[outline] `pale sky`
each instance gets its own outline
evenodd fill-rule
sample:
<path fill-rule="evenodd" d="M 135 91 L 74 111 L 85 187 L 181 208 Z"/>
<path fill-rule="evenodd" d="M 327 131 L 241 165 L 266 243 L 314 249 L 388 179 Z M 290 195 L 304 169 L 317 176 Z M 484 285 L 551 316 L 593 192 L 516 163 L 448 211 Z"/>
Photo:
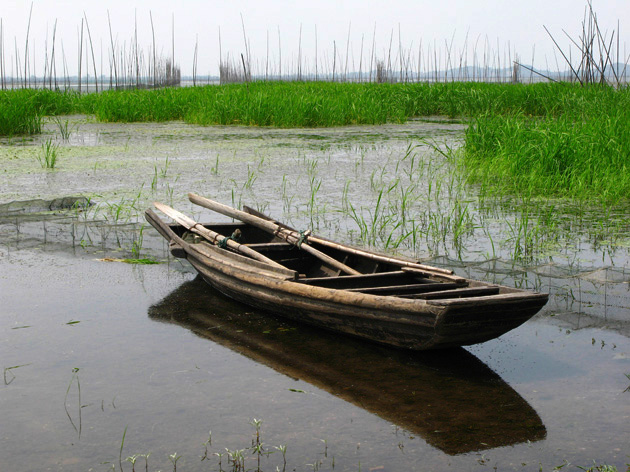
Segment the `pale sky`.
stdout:
<path fill-rule="evenodd" d="M 562 29 L 576 39 L 580 35 L 586 0 L 533 0 L 516 2 L 501 0 L 436 0 L 432 1 L 370 0 L 269 1 L 137 0 L 84 1 L 72 0 L 34 0 L 28 56 L 35 57 L 37 75 L 42 73 L 47 32 L 50 50 L 53 26 L 57 19 L 56 55 L 59 59 L 62 40 L 69 71 L 77 73 L 78 32 L 84 12 L 89 23 L 99 74 L 101 62 L 107 68 L 110 43 L 107 16 L 109 10 L 114 39 L 120 48 L 129 50 L 134 34 L 134 16 L 137 16 L 139 43 L 147 54 L 151 49 L 151 26 L 149 12 L 153 17 L 158 52 L 165 57 L 171 54 L 171 26 L 174 18 L 175 42 L 175 60 L 185 75 L 191 74 L 195 44 L 198 40 L 198 74 L 218 74 L 220 29 L 223 54 L 238 58 L 245 52 L 241 19 L 242 15 L 253 58 L 263 70 L 267 54 L 267 36 L 269 40 L 269 61 L 272 67 L 279 67 L 278 30 L 280 36 L 283 67 L 285 71 L 298 61 L 300 26 L 302 30 L 301 48 L 304 68 L 313 69 L 315 61 L 315 33 L 317 29 L 317 52 L 320 70 L 325 68 L 323 61 L 332 62 L 334 40 L 337 48 L 338 64 L 345 61 L 350 29 L 348 69 L 358 71 L 363 37 L 363 71 L 370 59 L 375 27 L 375 55 L 385 59 L 393 31 L 392 60 L 402 46 L 405 55 L 415 63 L 418 59 L 418 47 L 422 44 L 421 60 L 426 60 L 428 53 L 437 50 L 441 62 L 446 62 L 446 45 L 453 38 L 453 58 L 467 51 L 470 66 L 474 49 L 481 62 L 485 51 L 500 59 L 502 66 L 509 57 L 507 48 L 520 54 L 521 63 L 530 64 L 534 50 L 536 66 L 556 70 L 553 43 L 543 28 L 544 24 L 567 51 L 570 44 Z M 3 26 L 5 63 L 10 74 L 10 63 L 15 60 L 15 44 L 22 61 L 31 1 L 0 0 L 0 16 Z M 603 33 L 615 30 L 620 22 L 620 60 L 624 63 L 630 53 L 630 0 L 592 0 Z"/>

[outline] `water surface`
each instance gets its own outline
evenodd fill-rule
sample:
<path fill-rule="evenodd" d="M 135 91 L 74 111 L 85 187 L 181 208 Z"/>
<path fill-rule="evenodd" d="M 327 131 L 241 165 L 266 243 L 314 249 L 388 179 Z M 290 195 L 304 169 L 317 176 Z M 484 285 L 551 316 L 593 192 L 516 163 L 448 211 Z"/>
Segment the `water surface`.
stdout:
<path fill-rule="evenodd" d="M 262 471 L 285 467 L 277 446 L 286 445 L 286 470 L 484 470 L 549 470 L 566 462 L 587 467 L 594 461 L 622 466 L 629 461 L 630 388 L 630 275 L 624 212 L 612 214 L 608 240 L 595 233 L 597 209 L 582 209 L 580 223 L 571 217 L 573 208 L 556 205 L 553 233 L 543 204 L 529 217 L 550 242 L 533 254 L 513 260 L 515 246 L 529 244 L 510 228 L 523 221 L 522 209 L 512 201 L 491 201 L 465 182 L 440 151 L 461 141 L 462 124 L 413 122 L 403 126 L 353 127 L 325 130 L 276 130 L 229 127 L 202 128 L 175 123 L 143 125 L 97 124 L 83 117 L 69 117 L 76 127 L 68 142 L 62 142 L 58 170 L 42 170 L 34 156 L 43 140 L 57 136 L 53 125 L 45 135 L 26 142 L 5 142 L 0 148 L 0 203 L 84 194 L 94 206 L 45 213 L 41 204 L 8 206 L 0 218 L 0 357 L 4 375 L 0 405 L 2 413 L 0 470 L 109 470 L 118 463 L 124 433 L 123 457 L 150 453 L 148 470 L 171 470 L 170 454 L 179 454 L 178 470 L 231 470 L 225 451 L 251 448 L 256 430 L 252 421 L 262 419 L 261 432 L 265 450 L 274 453 L 261 458 Z M 203 219 L 214 219 L 187 202 L 185 193 L 192 190 L 228 203 L 252 205 L 300 228 L 312 227 L 325 236 L 388 249 L 453 269 L 460 275 L 551 292 L 550 304 L 530 322 L 496 340 L 452 352 L 406 353 L 277 320 L 226 299 L 196 279 L 187 263 L 169 257 L 165 242 L 149 227 L 142 227 L 141 213 L 154 200 L 162 200 Z M 162 264 L 135 266 L 102 258 L 155 257 Z M 256 468 L 256 456 L 246 449 L 246 468 Z M 406 230 L 417 232 L 394 246 Z"/>

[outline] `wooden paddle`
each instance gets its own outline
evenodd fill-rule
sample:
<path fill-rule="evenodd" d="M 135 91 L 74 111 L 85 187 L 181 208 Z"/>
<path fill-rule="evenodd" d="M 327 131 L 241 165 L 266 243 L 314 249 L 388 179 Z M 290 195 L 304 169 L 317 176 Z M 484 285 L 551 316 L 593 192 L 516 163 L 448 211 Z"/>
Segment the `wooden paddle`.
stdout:
<path fill-rule="evenodd" d="M 310 234 L 307 237 L 308 242 L 336 249 L 340 251 L 373 260 L 377 262 L 390 264 L 398 266 L 404 271 L 451 281 L 458 283 L 465 283 L 466 279 L 462 277 L 456 276 L 452 270 L 432 266 L 375 253 L 361 249 L 337 243 L 333 241 Z M 245 206 L 244 209 L 248 213 L 263 219 L 276 222 L 270 217 L 249 207 Z M 283 225 L 286 230 L 296 231 L 293 229 Z"/>
<path fill-rule="evenodd" d="M 190 231 L 201 236 L 216 246 L 227 238 L 218 233 L 207 228 L 183 214 L 167 205 L 158 202 L 154 202 L 154 206 L 163 213 Z M 265 256 L 254 250 L 231 239 L 226 240 L 227 247 L 237 252 L 273 266 L 277 268 L 286 269 L 284 266 Z"/>
<path fill-rule="evenodd" d="M 351 275 L 362 275 L 358 271 L 307 244 L 308 235 L 302 235 L 298 232 L 284 228 L 280 225 L 274 222 L 233 208 L 189 192 L 188 197 L 191 202 L 227 216 L 229 216 L 273 234 L 291 244 L 295 245 L 301 249 L 333 267 L 341 271 Z"/>

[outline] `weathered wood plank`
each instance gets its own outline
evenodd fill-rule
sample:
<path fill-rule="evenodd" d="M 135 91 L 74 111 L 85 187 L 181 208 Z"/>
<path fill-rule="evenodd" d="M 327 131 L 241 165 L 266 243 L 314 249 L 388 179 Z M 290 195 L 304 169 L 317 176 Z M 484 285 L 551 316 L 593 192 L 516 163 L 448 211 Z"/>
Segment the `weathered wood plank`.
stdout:
<path fill-rule="evenodd" d="M 501 289 L 497 286 L 485 286 L 487 287 L 460 288 L 429 293 L 417 294 L 399 295 L 404 298 L 431 299 L 439 299 L 456 298 L 498 294 Z"/>
<path fill-rule="evenodd" d="M 360 288 L 346 289 L 347 291 L 383 295 L 395 295 L 409 293 L 409 292 L 416 293 L 423 293 L 446 290 L 453 289 L 462 285 L 455 283 L 446 282 L 444 283 L 423 283 L 417 284 L 397 285 L 381 286 L 365 288 Z"/>

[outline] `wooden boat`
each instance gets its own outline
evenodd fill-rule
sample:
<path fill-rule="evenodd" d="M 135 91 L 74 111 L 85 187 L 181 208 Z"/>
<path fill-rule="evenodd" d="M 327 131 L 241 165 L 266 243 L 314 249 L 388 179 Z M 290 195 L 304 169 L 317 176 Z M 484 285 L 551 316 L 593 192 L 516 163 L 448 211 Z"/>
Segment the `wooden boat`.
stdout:
<path fill-rule="evenodd" d="M 201 338 L 214 342 L 293 379 L 306 382 L 407 431 L 449 455 L 456 455 L 543 440 L 546 436 L 546 427 L 533 407 L 495 372 L 475 356 L 462 348 L 445 351 L 411 351 L 373 344 L 277 317 L 273 317 L 229 299 L 216 291 L 206 287 L 201 277 L 184 283 L 148 310 L 150 320 L 182 326 Z"/>
<path fill-rule="evenodd" d="M 499 336 L 517 327 L 535 315 L 546 303 L 548 295 L 459 277 L 449 270 L 425 265 L 405 258 L 393 257 L 341 244 L 304 232 L 299 232 L 251 209 L 240 211 L 194 194 L 188 194 L 191 202 L 241 221 L 233 223 L 200 224 L 166 205 L 155 203 L 156 208 L 175 220 L 177 224 L 166 224 L 150 208 L 145 214 L 147 219 L 170 244 L 172 254 L 187 259 L 208 283 L 227 296 L 248 305 L 285 317 L 324 328 L 403 348 L 418 350 L 445 348 L 481 343 Z"/>

